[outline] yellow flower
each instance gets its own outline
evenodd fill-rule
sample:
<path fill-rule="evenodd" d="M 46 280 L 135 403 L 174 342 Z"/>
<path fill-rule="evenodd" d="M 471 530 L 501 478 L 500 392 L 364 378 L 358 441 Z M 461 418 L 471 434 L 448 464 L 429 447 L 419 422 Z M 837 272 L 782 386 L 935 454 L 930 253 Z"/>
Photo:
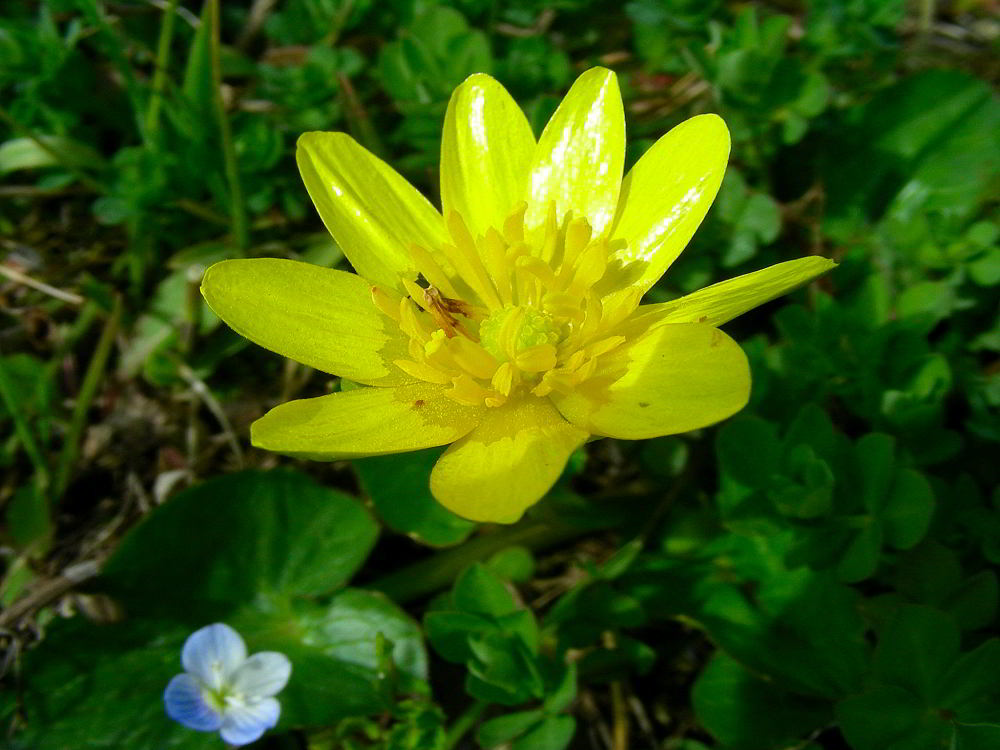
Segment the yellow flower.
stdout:
<path fill-rule="evenodd" d="M 744 407 L 751 387 L 748 363 L 740 347 L 716 326 L 819 275 L 835 264 L 818 256 L 795 260 L 717 284 L 672 302 L 639 306 L 640 299 L 686 246 L 717 193 L 731 147 L 726 126 L 715 114 L 690 118 L 660 138 L 623 179 L 625 140 L 623 106 L 614 72 L 596 67 L 579 76 L 536 142 L 526 118 L 505 89 L 488 75 L 473 75 L 455 90 L 446 112 L 441 157 L 441 213 L 391 168 L 343 133 L 306 133 L 299 139 L 297 159 L 305 185 L 324 222 L 356 270 L 357 275 L 282 259 L 230 260 L 211 266 L 201 291 L 214 311 L 238 333 L 284 356 L 368 386 L 278 406 L 252 425 L 253 445 L 290 455 L 326 460 L 402 452 L 449 444 L 429 478 L 434 497 L 457 514 L 476 521 L 514 522 L 554 484 L 571 453 L 592 436 L 641 439 L 693 430 L 722 420 Z"/>

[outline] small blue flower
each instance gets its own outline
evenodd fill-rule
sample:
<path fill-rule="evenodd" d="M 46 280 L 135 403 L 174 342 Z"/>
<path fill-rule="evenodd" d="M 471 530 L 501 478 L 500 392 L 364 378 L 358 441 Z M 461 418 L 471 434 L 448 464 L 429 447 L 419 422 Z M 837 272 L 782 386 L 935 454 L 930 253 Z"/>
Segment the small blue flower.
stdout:
<path fill-rule="evenodd" d="M 291 664 L 285 655 L 275 652 L 260 652 L 248 657 L 244 641 L 236 631 L 221 622 L 203 628 L 190 635 L 182 650 L 181 660 L 185 673 L 177 675 L 170 681 L 164 693 L 166 714 L 186 727 L 200 731 L 219 732 L 223 740 L 233 746 L 248 744 L 258 739 L 266 730 L 275 726 L 280 714 L 280 704 L 273 696 L 282 690 L 290 677 Z"/>

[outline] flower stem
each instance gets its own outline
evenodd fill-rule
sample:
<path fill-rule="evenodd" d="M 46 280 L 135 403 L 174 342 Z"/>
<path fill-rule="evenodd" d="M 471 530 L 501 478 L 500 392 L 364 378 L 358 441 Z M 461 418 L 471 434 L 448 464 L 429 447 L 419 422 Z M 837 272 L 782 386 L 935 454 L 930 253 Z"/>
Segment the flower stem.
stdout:
<path fill-rule="evenodd" d="M 156 61 L 152 83 L 152 89 L 146 121 L 146 129 L 149 134 L 154 134 L 158 128 L 160 107 L 167 78 L 167 68 L 169 61 L 170 51 L 178 0 L 169 0 L 168 4 L 164 11 L 158 40 Z"/>
<path fill-rule="evenodd" d="M 58 502 L 69 483 L 70 475 L 77 456 L 78 445 L 86 423 L 88 410 L 95 396 L 117 333 L 122 311 L 121 297 L 116 297 L 110 316 L 106 323 L 84 376 L 84 380 L 76 399 L 69 427 L 57 465 L 53 487 L 53 501 Z"/>
<path fill-rule="evenodd" d="M 211 20 L 210 39 L 212 78 L 213 82 L 213 100 L 217 115 L 224 161 L 224 169 L 229 189 L 232 228 L 239 250 L 244 251 L 249 247 L 249 227 L 229 120 L 226 113 L 222 95 L 222 82 L 220 54 L 220 7 L 219 0 L 209 0 L 209 12 L 206 17 Z"/>
<path fill-rule="evenodd" d="M 476 701 L 459 716 L 448 730 L 444 742 L 442 746 L 442 750 L 450 750 L 456 746 L 462 738 L 473 726 L 484 712 L 488 706 L 487 702 L 480 701 Z"/>
<path fill-rule="evenodd" d="M 44 496 L 47 492 L 49 485 L 49 473 L 48 466 L 25 416 L 21 410 L 21 406 L 16 396 L 13 384 L 9 378 L 1 356 L 0 358 L 0 399 L 4 404 L 13 421 L 15 433 L 35 469 L 35 479 L 40 493 Z"/>
<path fill-rule="evenodd" d="M 472 563 L 486 559 L 498 552 L 512 546 L 522 546 L 535 550 L 547 548 L 593 532 L 620 526 L 624 520 L 632 515 L 625 509 L 642 503 L 608 503 L 603 512 L 590 515 L 584 519 L 554 519 L 550 518 L 530 519 L 475 538 L 455 548 L 446 550 L 378 579 L 366 587 L 383 593 L 398 603 L 403 604 L 426 596 L 449 586 L 462 570 Z"/>

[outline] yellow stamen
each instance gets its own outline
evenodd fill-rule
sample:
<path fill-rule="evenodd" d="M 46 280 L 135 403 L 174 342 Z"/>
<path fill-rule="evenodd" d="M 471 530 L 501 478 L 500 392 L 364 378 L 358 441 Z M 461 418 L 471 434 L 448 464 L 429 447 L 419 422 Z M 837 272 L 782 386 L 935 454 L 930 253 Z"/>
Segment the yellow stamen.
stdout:
<path fill-rule="evenodd" d="M 391 289 L 372 287 L 372 302 L 407 335 L 410 358 L 396 361 L 398 367 L 413 378 L 447 386 L 446 394 L 458 403 L 498 407 L 525 390 L 542 397 L 554 392 L 569 393 L 599 371 L 599 359 L 624 344 L 625 335 L 608 335 L 632 313 L 642 293 L 637 287 L 603 295 L 600 290 L 607 281 L 609 253 L 621 243 L 594 236 L 589 222 L 568 212 L 560 218 L 552 201 L 541 225 L 524 228 L 527 205 L 522 202 L 513 209 L 500 230 L 488 226 L 482 235 L 473 236 L 461 215 L 453 211 L 445 218 L 450 239 L 432 252 L 413 244 L 409 253 L 429 286 L 411 277 L 400 278 L 408 298 Z"/>
<path fill-rule="evenodd" d="M 510 393 L 514 382 L 515 368 L 508 362 L 504 362 L 498 367 L 491 380 L 492 388 L 507 397 Z"/>
<path fill-rule="evenodd" d="M 419 380 L 444 385 L 448 384 L 451 380 L 452 376 L 434 367 L 425 364 L 423 363 L 400 359 L 402 360 L 395 360 L 394 364 L 407 374 Z"/>
<path fill-rule="evenodd" d="M 476 243 L 460 214 L 455 211 L 451 211 L 446 221 L 449 232 L 455 244 L 451 246 L 446 244 L 442 247 L 450 257 L 457 256 L 460 265 L 469 272 L 470 276 L 465 276 L 465 280 L 475 291 L 483 302 L 490 308 L 500 308 L 502 304 L 495 288 L 480 258 Z"/>
<path fill-rule="evenodd" d="M 399 309 L 399 305 L 401 298 L 395 291 L 372 285 L 371 290 L 372 300 L 376 307 L 385 315 L 398 323 L 400 319 Z"/>
<path fill-rule="evenodd" d="M 556 348 L 550 344 L 542 344 L 519 351 L 514 358 L 514 363 L 521 371 L 532 373 L 543 372 L 555 367 L 557 362 L 556 353 Z"/>
<path fill-rule="evenodd" d="M 412 338 L 424 342 L 429 340 L 433 330 L 428 327 L 418 313 L 418 308 L 411 299 L 407 298 L 400 299 L 399 314 L 399 321 L 400 329 Z"/>
<path fill-rule="evenodd" d="M 427 249 L 415 244 L 411 244 L 408 249 L 412 259 L 423 276 L 432 285 L 439 289 L 448 297 L 457 298 L 461 297 L 453 285 L 448 275 Z"/>
<path fill-rule="evenodd" d="M 477 406 L 483 404 L 487 398 L 497 395 L 479 384 L 466 374 L 464 373 L 452 379 L 452 388 L 445 391 L 445 395 L 460 403 L 472 406 Z"/>
<path fill-rule="evenodd" d="M 521 201 L 515 207 L 504 223 L 502 231 L 503 236 L 507 243 L 511 245 L 524 242 L 524 219 L 528 206 L 527 202 Z"/>
<path fill-rule="evenodd" d="M 456 362 L 464 369 L 476 378 L 491 379 L 499 365 L 496 359 L 479 345 L 461 337 L 454 340 L 451 352 Z"/>

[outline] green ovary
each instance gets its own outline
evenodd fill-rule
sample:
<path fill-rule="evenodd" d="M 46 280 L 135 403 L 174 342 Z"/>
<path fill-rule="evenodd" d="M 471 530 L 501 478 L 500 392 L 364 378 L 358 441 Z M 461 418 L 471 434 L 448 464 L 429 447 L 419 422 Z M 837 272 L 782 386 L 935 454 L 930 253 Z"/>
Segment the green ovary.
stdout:
<path fill-rule="evenodd" d="M 530 306 L 517 307 L 512 305 L 495 311 L 479 325 L 480 345 L 500 362 L 509 361 L 517 352 L 543 344 L 557 345 L 561 338 L 560 327 L 549 314 Z"/>

